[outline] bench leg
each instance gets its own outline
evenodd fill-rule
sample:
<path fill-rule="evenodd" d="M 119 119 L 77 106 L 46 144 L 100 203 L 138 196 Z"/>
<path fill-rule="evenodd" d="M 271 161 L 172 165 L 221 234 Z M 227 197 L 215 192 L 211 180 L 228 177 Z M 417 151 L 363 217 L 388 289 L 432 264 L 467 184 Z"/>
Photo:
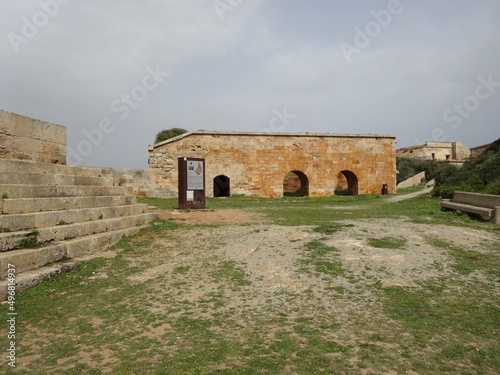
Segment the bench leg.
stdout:
<path fill-rule="evenodd" d="M 498 206 L 494 208 L 493 216 L 492 218 L 492 222 L 495 224 L 500 225 L 500 206 Z"/>

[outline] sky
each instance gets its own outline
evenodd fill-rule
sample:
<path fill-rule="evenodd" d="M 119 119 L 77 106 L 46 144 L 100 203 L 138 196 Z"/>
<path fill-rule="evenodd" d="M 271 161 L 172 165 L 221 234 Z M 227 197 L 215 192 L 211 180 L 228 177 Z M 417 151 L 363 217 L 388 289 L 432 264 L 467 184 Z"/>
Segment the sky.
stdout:
<path fill-rule="evenodd" d="M 66 126 L 68 133 L 68 164 L 120 168 L 148 168 L 148 149 L 159 131 L 176 127 L 188 130 L 397 135 L 397 148 L 421 144 L 427 141 L 459 141 L 470 147 L 486 144 L 500 138 L 500 1 L 496 0 L 207 0 L 0 0 L 0 109 Z"/>

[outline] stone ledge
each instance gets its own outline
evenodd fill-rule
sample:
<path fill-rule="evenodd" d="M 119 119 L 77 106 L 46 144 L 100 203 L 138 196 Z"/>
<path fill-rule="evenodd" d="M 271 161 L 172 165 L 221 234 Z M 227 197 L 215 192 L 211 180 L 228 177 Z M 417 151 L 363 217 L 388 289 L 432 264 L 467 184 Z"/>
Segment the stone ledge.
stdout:
<path fill-rule="evenodd" d="M 370 134 L 366 135 L 360 134 L 341 134 L 319 133 L 282 133 L 260 132 L 247 132 L 225 131 L 192 131 L 164 141 L 149 147 L 149 150 L 152 151 L 156 148 L 193 135 L 211 135 L 216 137 L 219 136 L 242 136 L 249 137 L 253 136 L 264 137 L 298 137 L 331 138 L 383 138 L 396 139 L 396 135 L 382 135 Z"/>

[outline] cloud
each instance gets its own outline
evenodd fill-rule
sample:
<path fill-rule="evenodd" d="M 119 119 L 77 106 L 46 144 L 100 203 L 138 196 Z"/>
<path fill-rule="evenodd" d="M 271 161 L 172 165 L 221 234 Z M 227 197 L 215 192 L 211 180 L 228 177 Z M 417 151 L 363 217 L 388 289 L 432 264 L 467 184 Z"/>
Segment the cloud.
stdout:
<path fill-rule="evenodd" d="M 474 92 L 478 77 L 492 75 L 500 82 L 500 51 L 495 47 L 500 37 L 500 4 L 497 0 L 432 2 L 400 0 L 404 9 L 348 63 L 339 46 L 342 42 L 353 43 L 356 28 L 362 28 L 373 19 L 372 11 L 387 9 L 388 1 L 354 3 L 320 0 L 305 2 L 283 0 L 221 1 L 229 6 L 221 17 L 212 0 L 72 1 L 60 7 L 57 14 L 15 53 L 7 37 L 10 32 L 21 34 L 24 20 L 32 20 L 43 4 L 61 0 L 6 0 L 0 4 L 0 48 L 3 68 L 0 74 L 0 108 L 68 126 L 69 143 L 74 149 L 84 138 L 83 131 L 97 128 L 102 118 L 110 118 L 116 127 L 91 154 L 83 158 L 83 164 L 147 168 L 147 148 L 158 131 L 172 126 L 189 129 L 258 131 L 269 126 L 275 110 L 286 109 L 297 116 L 283 131 L 396 134 L 400 146 L 412 145 L 415 140 L 432 138 L 433 129 L 442 128 L 449 140 L 459 140 L 471 146 L 498 138 L 499 111 L 497 107 L 500 89 L 467 119 L 461 129 L 453 130 L 443 120 L 443 114 L 453 103 L 459 103 Z M 149 68 L 172 72 L 124 119 L 112 110 L 112 104 L 142 85 Z"/>

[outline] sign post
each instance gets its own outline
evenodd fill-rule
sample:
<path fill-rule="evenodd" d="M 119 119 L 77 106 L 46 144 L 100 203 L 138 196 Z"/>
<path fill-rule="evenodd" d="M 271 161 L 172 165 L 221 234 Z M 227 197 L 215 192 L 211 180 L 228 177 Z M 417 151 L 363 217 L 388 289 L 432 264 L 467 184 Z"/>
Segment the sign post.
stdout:
<path fill-rule="evenodd" d="M 179 209 L 205 209 L 205 159 L 181 157 L 178 160 L 178 193 Z"/>

